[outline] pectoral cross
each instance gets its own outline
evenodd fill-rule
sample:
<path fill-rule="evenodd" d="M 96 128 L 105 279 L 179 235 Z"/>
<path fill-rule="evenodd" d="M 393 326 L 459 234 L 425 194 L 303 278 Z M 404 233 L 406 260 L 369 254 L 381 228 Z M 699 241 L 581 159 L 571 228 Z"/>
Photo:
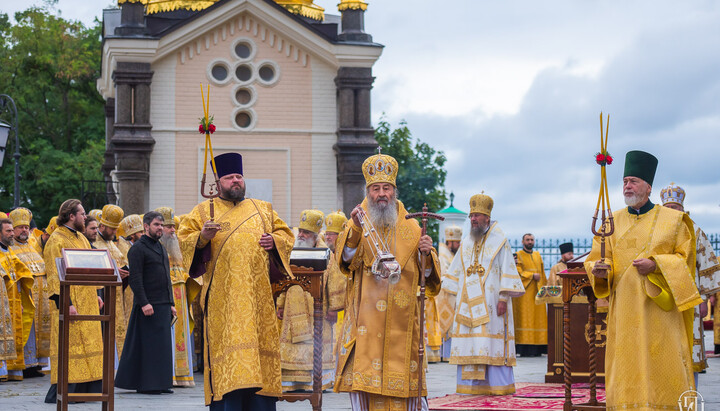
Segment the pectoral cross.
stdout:
<path fill-rule="evenodd" d="M 38 273 L 40 272 L 40 268 L 39 264 L 34 261 L 33 261 L 29 263 L 28 262 L 29 267 L 33 273 Z"/>
<path fill-rule="evenodd" d="M 484 274 L 485 270 L 483 266 L 477 262 L 474 263 L 468 267 L 467 271 L 467 275 L 470 276 L 473 274 L 478 274 L 481 278 Z"/>

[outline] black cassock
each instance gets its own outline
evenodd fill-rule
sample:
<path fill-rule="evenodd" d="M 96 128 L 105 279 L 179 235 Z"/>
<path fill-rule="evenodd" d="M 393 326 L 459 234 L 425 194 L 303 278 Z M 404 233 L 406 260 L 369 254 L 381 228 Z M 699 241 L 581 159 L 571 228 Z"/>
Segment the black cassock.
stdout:
<path fill-rule="evenodd" d="M 154 314 L 150 316 L 145 316 L 140 306 L 134 303 L 129 322 L 125 341 L 115 380 L 115 386 L 119 388 L 141 391 L 153 391 L 166 390 L 172 388 L 173 374 L 171 328 L 171 317 L 170 304 L 153 304 Z"/>
<path fill-rule="evenodd" d="M 129 283 L 134 293 L 134 303 L 129 321 L 124 345 L 115 380 L 115 387 L 140 391 L 158 391 L 167 390 L 172 387 L 173 374 L 171 324 L 172 317 L 171 310 L 173 303 L 168 256 L 163 245 L 145 235 L 133 245 L 128 253 L 128 261 L 130 270 Z M 146 317 L 141 308 L 148 304 L 152 305 L 155 314 Z"/>

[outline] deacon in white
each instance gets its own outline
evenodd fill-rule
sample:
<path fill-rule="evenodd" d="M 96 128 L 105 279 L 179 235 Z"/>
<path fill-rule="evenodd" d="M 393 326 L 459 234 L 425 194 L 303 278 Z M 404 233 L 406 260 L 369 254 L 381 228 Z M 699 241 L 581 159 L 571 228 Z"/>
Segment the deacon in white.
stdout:
<path fill-rule="evenodd" d="M 457 364 L 457 392 L 462 394 L 507 395 L 515 392 L 513 368 L 516 364 L 512 307 L 512 298 L 524 294 L 525 290 L 515 265 L 511 249 L 505 235 L 496 222 L 490 219 L 493 203 L 493 199 L 482 193 L 470 198 L 470 214 L 471 230 L 462 240 L 459 249 L 442 281 L 442 289 L 451 295 L 451 305 L 455 307 L 454 320 L 450 331 L 451 341 L 450 364 Z"/>
<path fill-rule="evenodd" d="M 708 297 L 720 291 L 720 264 L 714 253 L 713 248 L 705 233 L 693 221 L 696 240 L 696 282 L 700 296 L 703 300 L 702 304 L 694 307 L 693 340 L 692 355 L 695 383 L 697 387 L 699 373 L 708 367 L 704 341 L 703 319 L 707 314 L 708 309 L 707 302 Z M 684 206 L 685 190 L 671 182 L 670 185 L 661 190 L 662 205 L 685 213 Z"/>

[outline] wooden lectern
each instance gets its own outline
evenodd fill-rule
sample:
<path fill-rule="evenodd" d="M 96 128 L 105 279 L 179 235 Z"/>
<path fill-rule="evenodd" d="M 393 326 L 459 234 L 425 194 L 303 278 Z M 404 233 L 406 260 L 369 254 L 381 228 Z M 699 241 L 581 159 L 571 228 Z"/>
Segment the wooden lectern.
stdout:
<path fill-rule="evenodd" d="M 273 294 L 275 300 L 283 292 L 294 285 L 299 285 L 313 297 L 314 302 L 313 325 L 313 388 L 312 393 L 283 393 L 279 400 L 291 402 L 309 400 L 312 406 L 313 411 L 320 411 L 322 407 L 322 367 L 323 345 L 323 327 L 324 319 L 323 304 L 324 286 L 323 275 L 328 265 L 329 259 L 329 250 L 325 248 L 294 248 L 290 257 L 290 266 L 295 279 L 285 278 L 278 282 L 272 284 Z"/>
<path fill-rule="evenodd" d="M 115 349 L 115 302 L 116 288 L 122 284 L 115 264 L 107 250 L 91 249 L 63 249 L 63 258 L 55 258 L 60 282 L 59 307 L 59 336 L 58 359 L 57 410 L 64 411 L 68 409 L 68 402 L 82 401 L 87 402 L 102 402 L 102 411 L 112 411 L 114 407 L 114 371 Z M 69 332 L 71 321 L 100 321 L 103 329 L 103 360 L 102 393 L 68 393 Z M 71 286 L 103 286 L 105 299 L 103 314 L 97 315 L 69 315 Z"/>
<path fill-rule="evenodd" d="M 598 348 L 597 331 L 597 319 L 596 304 L 597 300 L 584 267 L 584 262 L 589 252 L 568 262 L 568 269 L 557 274 L 563 279 L 562 295 L 563 307 L 563 375 L 565 395 L 565 400 L 563 406 L 563 411 L 583 411 L 602 410 L 606 409 L 605 403 L 597 401 L 596 386 L 598 378 L 598 370 L 604 371 L 604 349 L 600 355 Z M 573 404 L 571 395 L 574 371 L 572 347 L 583 345 L 587 340 L 588 352 L 588 379 L 590 386 L 590 398 L 587 403 Z M 571 307 L 579 304 L 571 304 L 573 298 L 582 294 L 587 298 L 587 324 L 583 333 L 587 336 L 580 341 L 573 335 L 571 325 Z M 598 357 L 602 362 L 603 366 L 598 366 Z"/>

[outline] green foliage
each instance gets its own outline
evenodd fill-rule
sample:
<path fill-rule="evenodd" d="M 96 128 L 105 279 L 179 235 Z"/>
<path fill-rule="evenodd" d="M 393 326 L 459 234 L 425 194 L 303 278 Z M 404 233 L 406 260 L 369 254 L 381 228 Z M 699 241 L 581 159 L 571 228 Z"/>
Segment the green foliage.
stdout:
<path fill-rule="evenodd" d="M 444 167 L 446 160 L 444 153 L 419 140 L 414 140 L 405 120 L 401 121 L 398 128 L 392 130 L 390 124 L 382 117 L 375 131 L 375 138 L 382 148 L 382 153 L 393 156 L 398 162 L 399 168 L 397 183 L 400 198 L 409 212 L 420 212 L 425 202 L 430 212 L 435 212 L 445 207 L 446 201 L 446 193 L 444 189 L 445 180 L 447 173 Z M 436 242 L 438 238 L 438 225 L 437 220 L 428 220 L 428 233 Z"/>
<path fill-rule="evenodd" d="M 80 22 L 65 20 L 50 11 L 54 2 L 46 1 L 43 7 L 31 7 L 15 14 L 15 24 L 11 23 L 6 14 L 0 14 L 0 94 L 6 94 L 13 98 L 17 106 L 20 144 L 21 188 L 20 204 L 32 210 L 39 226 L 44 226 L 55 213 L 64 199 L 80 197 L 81 179 L 102 180 L 101 168 L 104 151 L 104 101 L 95 89 L 95 81 L 99 76 L 101 57 L 101 23 L 96 20 L 92 27 L 86 27 Z M 0 170 L 0 210 L 9 210 L 13 204 L 14 180 L 14 138 L 10 137 L 3 166 Z M 5 111 L 2 115 L 4 121 L 11 120 Z"/>

